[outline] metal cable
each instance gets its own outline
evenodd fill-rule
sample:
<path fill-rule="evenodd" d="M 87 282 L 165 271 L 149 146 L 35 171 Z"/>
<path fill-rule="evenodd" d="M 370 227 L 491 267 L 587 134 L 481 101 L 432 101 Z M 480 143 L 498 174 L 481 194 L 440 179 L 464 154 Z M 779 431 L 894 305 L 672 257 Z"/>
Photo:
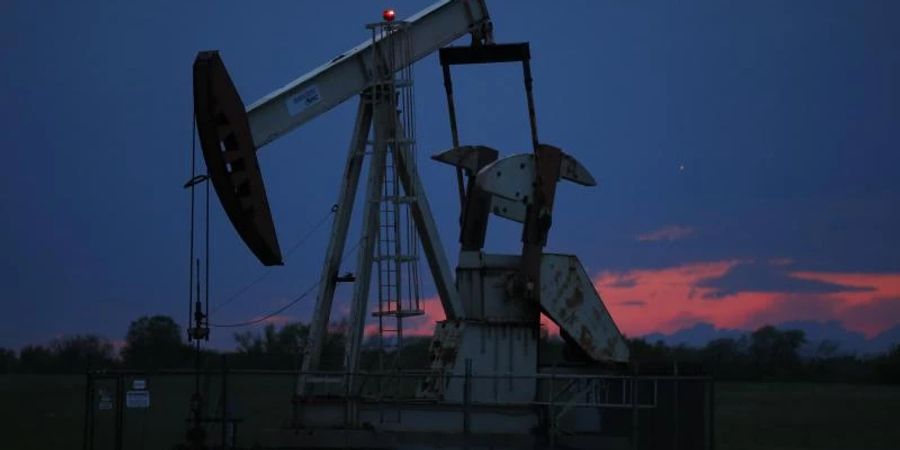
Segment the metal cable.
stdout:
<path fill-rule="evenodd" d="M 219 328 L 231 328 L 249 326 L 255 325 L 263 322 L 288 309 L 298 303 L 309 295 L 314 290 L 318 287 L 321 281 L 321 280 L 308 288 L 297 297 L 285 305 L 268 314 L 258 318 L 242 322 L 227 324 L 209 324 L 210 327 Z M 341 258 L 339 262 L 357 250 L 362 242 L 361 238 L 351 249 L 347 250 Z"/>
<path fill-rule="evenodd" d="M 208 178 L 205 183 L 206 184 L 205 213 L 205 242 L 204 246 L 205 250 L 204 266 L 205 272 L 205 291 L 204 310 L 205 319 L 208 325 L 209 319 L 209 292 L 210 284 L 209 280 L 210 274 L 210 196 L 210 186 L 211 182 Z"/>
<path fill-rule="evenodd" d="M 335 204 L 306 234 L 285 253 L 285 259 L 289 258 L 292 254 L 311 238 L 313 234 L 317 231 L 326 223 L 327 219 L 338 210 Z M 266 278 L 274 272 L 270 269 L 267 269 L 245 286 L 239 289 L 233 294 L 221 303 L 215 306 L 212 312 L 218 311 L 237 299 L 251 288 Z"/>
<path fill-rule="evenodd" d="M 194 227 L 195 205 L 194 185 L 192 183 L 191 188 L 190 219 L 190 240 L 189 273 L 189 284 L 188 288 L 189 292 L 188 307 L 187 323 L 190 324 L 192 319 L 193 287 L 194 244 L 195 226 Z M 196 174 L 196 123 L 195 118 L 192 114 L 191 158 L 192 162 L 191 167 L 191 180 L 195 180 Z"/>

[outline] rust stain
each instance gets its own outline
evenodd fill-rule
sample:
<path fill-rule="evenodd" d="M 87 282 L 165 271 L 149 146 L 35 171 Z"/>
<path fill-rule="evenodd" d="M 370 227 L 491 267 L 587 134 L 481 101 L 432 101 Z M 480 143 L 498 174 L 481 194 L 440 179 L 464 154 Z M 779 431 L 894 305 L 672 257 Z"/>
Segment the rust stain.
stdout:
<path fill-rule="evenodd" d="M 593 337 L 590 331 L 584 324 L 581 328 L 579 339 L 579 344 L 580 342 L 582 348 L 592 355 L 596 355 L 594 342 Z"/>
<path fill-rule="evenodd" d="M 579 307 L 583 304 L 584 300 L 584 296 L 583 292 L 580 287 L 576 287 L 572 295 L 566 300 L 566 304 L 569 309 L 575 309 Z"/>

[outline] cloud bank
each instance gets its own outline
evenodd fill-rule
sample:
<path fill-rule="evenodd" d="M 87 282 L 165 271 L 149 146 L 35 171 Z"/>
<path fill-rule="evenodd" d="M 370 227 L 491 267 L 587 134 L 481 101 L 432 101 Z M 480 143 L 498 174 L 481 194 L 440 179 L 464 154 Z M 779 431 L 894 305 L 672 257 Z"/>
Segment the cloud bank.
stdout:
<path fill-rule="evenodd" d="M 668 241 L 672 241 L 684 239 L 692 236 L 695 234 L 695 230 L 691 227 L 676 225 L 670 225 L 650 232 L 638 235 L 636 239 L 640 242 Z"/>
<path fill-rule="evenodd" d="M 900 323 L 900 273 L 852 273 L 801 271 L 782 261 L 758 263 L 753 261 L 724 260 L 707 262 L 691 263 L 661 268 L 601 272 L 594 277 L 594 283 L 622 331 L 633 336 L 657 332 L 670 333 L 703 322 L 722 328 L 752 329 L 767 324 L 777 324 L 795 320 L 837 321 L 847 328 L 871 337 Z"/>

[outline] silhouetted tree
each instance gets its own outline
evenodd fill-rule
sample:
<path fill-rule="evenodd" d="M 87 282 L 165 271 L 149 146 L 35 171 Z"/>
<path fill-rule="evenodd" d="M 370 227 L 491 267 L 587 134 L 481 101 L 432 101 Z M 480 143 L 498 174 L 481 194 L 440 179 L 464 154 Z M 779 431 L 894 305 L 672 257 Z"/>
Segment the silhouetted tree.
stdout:
<path fill-rule="evenodd" d="M 345 319 L 340 322 L 330 327 L 327 333 L 320 359 L 320 370 L 336 370 L 343 367 L 346 341 L 346 331 L 349 325 Z"/>
<path fill-rule="evenodd" d="M 711 373 L 715 376 L 728 379 L 736 379 L 745 378 L 749 376 L 747 364 L 748 339 L 743 335 L 740 339 L 726 338 L 721 338 L 710 341 L 705 347 L 699 350 L 699 360 L 703 362 Z"/>
<path fill-rule="evenodd" d="M 237 352 L 234 364 L 238 366 L 259 368 L 284 369 L 297 367 L 307 344 L 309 329 L 308 325 L 297 322 L 284 325 L 280 328 L 276 328 L 273 324 L 266 325 L 261 333 L 250 331 L 235 333 L 234 338 L 237 344 Z M 322 351 L 319 368 L 323 370 L 339 369 L 342 365 L 345 339 L 342 324 L 338 324 L 329 329 L 322 347 Z"/>
<path fill-rule="evenodd" d="M 635 362 L 656 362 L 669 361 L 673 360 L 670 349 L 661 341 L 657 341 L 654 345 L 641 338 L 634 338 L 632 339 L 627 339 L 631 360 Z"/>
<path fill-rule="evenodd" d="M 277 333 L 272 333 L 272 325 L 268 326 L 266 331 L 267 335 L 267 351 L 274 354 L 297 355 L 304 349 L 309 331 L 309 327 L 300 323 L 285 324 Z"/>
<path fill-rule="evenodd" d="M 243 353 L 254 354 L 298 355 L 305 345 L 309 330 L 309 326 L 299 323 L 290 323 L 278 329 L 272 324 L 266 324 L 261 335 L 250 331 L 235 333 L 234 338 L 238 345 L 238 351 Z"/>
<path fill-rule="evenodd" d="M 814 352 L 813 357 L 816 360 L 826 360 L 834 358 L 838 353 L 840 347 L 840 343 L 827 339 L 825 339 L 817 344 Z"/>
<path fill-rule="evenodd" d="M 718 365 L 725 364 L 734 364 L 740 362 L 743 358 L 744 353 L 746 349 L 741 345 L 738 340 L 731 338 L 721 338 L 710 341 L 701 351 L 703 360 L 709 363 Z"/>
<path fill-rule="evenodd" d="M 878 376 L 878 380 L 883 383 L 894 384 L 900 384 L 900 344 L 894 346 L 890 352 L 876 360 L 876 372 Z"/>
<path fill-rule="evenodd" d="M 265 353 L 265 345 L 262 338 L 257 334 L 250 331 L 245 331 L 243 332 L 237 332 L 233 334 L 233 336 L 237 344 L 237 352 L 248 355 L 260 355 Z"/>
<path fill-rule="evenodd" d="M 114 359 L 113 345 L 108 340 L 95 335 L 75 335 L 53 340 L 50 344 L 50 351 L 55 361 L 56 371 L 67 372 L 83 372 L 91 368 L 106 368 L 112 366 Z"/>
<path fill-rule="evenodd" d="M 4 374 L 11 373 L 15 372 L 18 368 L 18 359 L 15 351 L 6 348 L 0 347 L 0 373 Z"/>
<path fill-rule="evenodd" d="M 806 342 L 804 332 L 800 330 L 791 330 L 781 331 L 772 326 L 767 325 L 755 331 L 751 335 L 749 350 L 749 355 L 759 374 L 765 378 L 792 372 L 799 363 L 799 348 Z"/>
<path fill-rule="evenodd" d="M 142 368 L 146 369 L 180 367 L 189 364 L 191 351 L 190 347 L 183 342 L 180 328 L 171 317 L 158 315 L 153 317 L 144 316 L 131 323 L 127 333 L 125 345 L 122 350 L 122 358 L 125 365 L 131 368 Z"/>
<path fill-rule="evenodd" d="M 29 345 L 22 348 L 19 355 L 19 366 L 21 371 L 25 373 L 47 373 L 55 371 L 57 367 L 54 356 L 47 347 L 39 345 Z"/>

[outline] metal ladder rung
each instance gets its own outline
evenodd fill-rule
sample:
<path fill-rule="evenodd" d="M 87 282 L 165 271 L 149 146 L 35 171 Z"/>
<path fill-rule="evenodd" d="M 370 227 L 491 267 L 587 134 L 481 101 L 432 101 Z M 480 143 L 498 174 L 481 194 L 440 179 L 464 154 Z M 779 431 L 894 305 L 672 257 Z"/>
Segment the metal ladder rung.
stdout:
<path fill-rule="evenodd" d="M 384 255 L 380 256 L 376 256 L 373 260 L 380 261 L 388 260 L 392 261 L 409 262 L 413 262 L 417 260 L 417 257 L 412 256 L 408 255 Z"/>
<path fill-rule="evenodd" d="M 416 140 L 409 138 L 404 137 L 402 138 L 385 138 L 385 142 L 389 143 L 406 144 L 414 144 Z M 376 142 L 370 139 L 366 141 L 366 146 L 374 146 Z M 389 159 L 385 161 L 391 161 Z"/>
<path fill-rule="evenodd" d="M 376 317 L 381 316 L 388 316 L 405 317 L 420 316 L 425 314 L 424 310 L 418 309 L 388 309 L 390 310 L 377 311 L 373 312 L 372 316 Z"/>
<path fill-rule="evenodd" d="M 376 231 L 379 235 L 376 255 L 372 260 L 377 264 L 378 276 L 378 310 L 370 314 L 379 318 L 379 332 L 382 337 L 381 350 L 394 351 L 402 348 L 403 325 L 399 318 L 424 314 L 413 301 L 411 292 L 405 293 L 408 272 L 413 277 L 412 281 L 419 285 L 409 264 L 415 264 L 419 259 L 414 250 L 408 248 L 408 223 L 405 215 L 411 211 L 402 209 L 418 201 L 416 195 L 409 195 L 402 187 L 401 173 L 405 171 L 406 166 L 400 164 L 400 157 L 409 155 L 416 148 L 415 131 L 408 119 L 412 111 L 406 107 L 413 94 L 412 89 L 413 81 L 409 75 L 397 73 L 369 85 L 367 91 L 371 93 L 373 98 L 388 104 L 389 112 L 376 108 L 374 120 L 381 121 L 396 131 L 378 136 L 377 144 L 385 147 L 376 147 L 375 135 L 367 136 L 366 145 L 386 152 L 386 158 L 379 170 L 384 171 L 378 207 L 380 218 Z M 396 319 L 396 323 L 390 322 L 392 316 Z M 400 127 L 408 125 L 402 133 Z M 383 51 L 388 48 L 375 47 Z"/>
<path fill-rule="evenodd" d="M 403 203 L 411 203 L 415 202 L 416 198 L 415 196 L 387 196 L 382 199 L 390 202 Z"/>

